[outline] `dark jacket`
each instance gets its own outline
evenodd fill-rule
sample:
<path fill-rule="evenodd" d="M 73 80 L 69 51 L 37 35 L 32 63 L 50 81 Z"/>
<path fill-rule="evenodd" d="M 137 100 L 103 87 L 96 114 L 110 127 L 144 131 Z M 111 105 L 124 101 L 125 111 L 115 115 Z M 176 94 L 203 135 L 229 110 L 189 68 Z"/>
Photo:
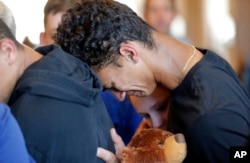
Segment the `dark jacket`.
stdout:
<path fill-rule="evenodd" d="M 112 122 L 108 115 L 105 107 L 100 95 L 102 88 L 101 84 L 95 74 L 91 71 L 87 65 L 73 56 L 68 54 L 56 45 L 38 48 L 37 51 L 45 55 L 41 60 L 35 63 L 28 68 L 18 82 L 10 101 L 13 113 L 19 123 L 24 135 L 28 150 L 33 157 L 37 162 L 64 163 L 94 163 L 102 161 L 96 157 L 97 147 L 102 147 L 114 152 L 114 147 L 110 135 L 110 128 L 113 127 Z"/>

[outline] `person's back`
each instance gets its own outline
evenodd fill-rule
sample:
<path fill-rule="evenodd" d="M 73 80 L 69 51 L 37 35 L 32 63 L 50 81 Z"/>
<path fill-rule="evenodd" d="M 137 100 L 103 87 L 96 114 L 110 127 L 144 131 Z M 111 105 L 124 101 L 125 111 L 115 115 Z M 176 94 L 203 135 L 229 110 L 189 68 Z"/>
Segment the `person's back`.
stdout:
<path fill-rule="evenodd" d="M 86 64 L 61 50 L 58 46 L 53 45 L 42 47 L 36 50 L 46 56 L 42 59 L 28 68 L 19 80 L 10 100 L 10 105 L 13 109 L 13 113 L 19 123 L 24 135 L 27 146 L 30 153 L 37 162 L 102 162 L 96 156 L 96 151 L 98 146 L 102 146 L 114 151 L 114 147 L 109 134 L 109 130 L 113 126 L 102 101 L 100 95 L 102 88 L 101 84 L 97 77 L 89 68 Z"/>

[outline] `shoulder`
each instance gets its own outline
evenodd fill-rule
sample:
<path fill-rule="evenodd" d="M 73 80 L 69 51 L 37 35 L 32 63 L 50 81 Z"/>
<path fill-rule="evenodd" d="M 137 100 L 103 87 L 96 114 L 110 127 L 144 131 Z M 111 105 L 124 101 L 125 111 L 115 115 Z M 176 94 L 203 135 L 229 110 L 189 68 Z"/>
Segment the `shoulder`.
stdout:
<path fill-rule="evenodd" d="M 229 144 L 234 145 L 232 144 L 244 145 L 241 143 L 246 143 L 247 139 L 250 134 L 250 120 L 245 117 L 242 115 L 238 114 L 232 110 L 226 109 L 216 109 L 206 113 L 198 118 L 197 119 L 190 127 L 188 131 L 188 136 L 192 141 L 200 140 L 200 142 L 205 143 L 212 144 L 217 143 L 221 145 L 223 145 L 223 144 L 228 146 Z"/>
<path fill-rule="evenodd" d="M 6 115 L 7 113 L 7 115 L 10 114 L 10 110 L 8 106 L 6 104 L 0 103 L 0 115 L 1 119 L 0 119 L 1 121 L 3 116 L 4 118 Z"/>
<path fill-rule="evenodd" d="M 4 128 L 4 127 L 6 124 L 8 120 L 12 115 L 11 115 L 9 107 L 5 104 L 0 103 L 0 128 L 1 132 Z"/>
<path fill-rule="evenodd" d="M 201 87 L 203 90 L 207 88 L 210 90 L 217 92 L 221 89 L 227 89 L 232 90 L 233 88 L 238 89 L 242 89 L 242 85 L 238 77 L 229 64 L 229 63 L 215 53 L 209 50 L 203 49 L 198 48 L 198 50 L 204 54 L 204 56 L 190 71 L 187 75 L 186 80 L 190 82 L 194 89 L 196 88 L 200 89 Z"/>
<path fill-rule="evenodd" d="M 249 144 L 248 138 L 250 134 L 249 122 L 243 117 L 238 115 L 233 112 L 217 109 L 199 117 L 190 127 L 185 138 L 186 138 L 188 147 L 189 155 L 187 159 L 190 161 L 199 162 L 228 162 L 229 154 L 230 147 L 235 146 L 245 146 Z"/>

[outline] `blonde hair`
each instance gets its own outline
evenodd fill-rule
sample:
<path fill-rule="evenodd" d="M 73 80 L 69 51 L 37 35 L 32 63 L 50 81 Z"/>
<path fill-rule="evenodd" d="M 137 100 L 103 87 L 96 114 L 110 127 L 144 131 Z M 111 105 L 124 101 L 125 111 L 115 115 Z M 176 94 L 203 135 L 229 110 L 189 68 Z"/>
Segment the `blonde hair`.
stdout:
<path fill-rule="evenodd" d="M 16 26 L 14 17 L 10 9 L 1 1 L 0 2 L 0 19 L 4 20 L 3 21 L 9 28 L 15 37 L 16 33 Z"/>

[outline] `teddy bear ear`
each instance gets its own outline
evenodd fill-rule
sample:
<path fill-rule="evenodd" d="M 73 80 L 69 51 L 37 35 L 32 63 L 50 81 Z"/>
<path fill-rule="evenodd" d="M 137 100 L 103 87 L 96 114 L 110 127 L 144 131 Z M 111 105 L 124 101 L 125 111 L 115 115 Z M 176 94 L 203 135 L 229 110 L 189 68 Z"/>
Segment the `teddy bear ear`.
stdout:
<path fill-rule="evenodd" d="M 187 148 L 185 139 L 183 134 L 175 134 L 177 135 L 173 135 L 167 138 L 166 139 L 164 143 L 164 151 L 167 161 L 167 162 L 172 163 L 182 163 L 185 158 L 187 154 Z"/>
<path fill-rule="evenodd" d="M 177 134 L 174 136 L 177 143 L 186 143 L 184 135 L 179 133 L 180 134 Z"/>
<path fill-rule="evenodd" d="M 163 133 L 166 138 L 169 137 L 173 135 L 173 133 L 167 131 L 163 132 Z"/>

